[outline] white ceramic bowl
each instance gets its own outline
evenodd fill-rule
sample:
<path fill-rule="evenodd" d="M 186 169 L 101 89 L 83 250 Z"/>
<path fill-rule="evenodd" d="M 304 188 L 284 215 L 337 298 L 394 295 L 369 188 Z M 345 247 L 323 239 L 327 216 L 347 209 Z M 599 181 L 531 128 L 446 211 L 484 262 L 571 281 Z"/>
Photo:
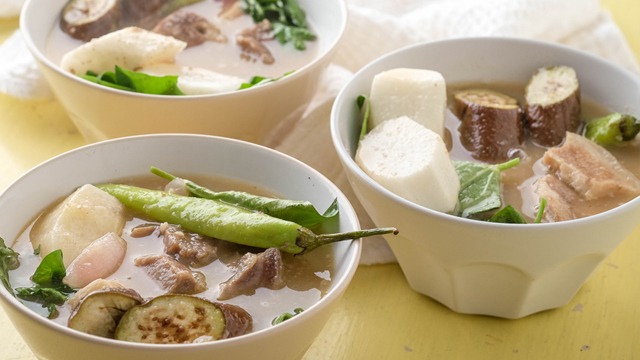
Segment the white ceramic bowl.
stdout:
<path fill-rule="evenodd" d="M 175 173 L 200 174 L 214 174 L 252 183 L 288 198 L 309 200 L 320 209 L 325 209 L 336 197 L 340 205 L 336 231 L 347 231 L 359 228 L 357 216 L 347 199 L 333 183 L 312 168 L 290 157 L 270 149 L 246 142 L 224 138 L 199 135 L 173 134 L 158 134 L 116 139 L 90 145 L 68 152 L 43 163 L 28 172 L 8 187 L 0 197 L 0 212 L 4 215 L 0 227 L 0 235 L 10 244 L 45 207 L 85 183 L 98 183 L 129 176 L 146 174 L 151 164 Z M 183 345 L 154 345 L 130 343 L 92 336 L 60 325 L 34 313 L 10 295 L 4 287 L 0 285 L 0 303 L 24 340 L 38 358 L 50 360 L 85 360 L 88 355 L 95 360 L 126 360 L 145 359 L 166 360 L 180 358 L 193 360 L 226 359 L 299 359 L 323 327 L 356 271 L 361 251 L 360 240 L 342 242 L 331 245 L 335 254 L 336 268 L 330 290 L 322 299 L 299 315 L 277 326 L 235 338 L 206 343 Z"/>
<path fill-rule="evenodd" d="M 46 56 L 45 47 L 52 28 L 58 25 L 59 14 L 67 0 L 27 0 L 21 14 L 20 27 L 28 49 L 32 52 L 53 92 L 85 139 L 91 142 L 124 136 L 152 133 L 196 133 L 230 137 L 260 143 L 265 143 L 278 127 L 301 115 L 316 90 L 319 77 L 328 64 L 345 29 L 347 16 L 346 6 L 343 0 L 326 0 L 322 1 L 300 0 L 300 5 L 306 12 L 308 21 L 317 29 L 319 46 L 318 56 L 311 62 L 282 79 L 268 85 L 224 94 L 191 96 L 162 96 L 133 93 L 116 90 L 91 83 L 62 70 L 59 65 Z"/>
<path fill-rule="evenodd" d="M 640 217 L 640 197 L 610 211 L 586 218 L 557 223 L 516 225 L 490 223 L 455 217 L 416 205 L 383 188 L 360 169 L 354 160 L 360 126 L 355 98 L 360 94 L 369 94 L 372 78 L 379 72 L 398 67 L 409 67 L 431 69 L 442 73 L 447 83 L 488 82 L 525 84 L 535 69 L 544 66 L 562 64 L 574 67 L 579 77 L 583 96 L 614 110 L 640 116 L 640 79 L 631 73 L 593 56 L 561 46 L 533 41 L 502 38 L 466 38 L 421 44 L 403 49 L 377 59 L 360 70 L 342 90 L 335 101 L 331 116 L 331 130 L 333 142 L 354 192 L 377 226 L 396 226 L 401 234 L 387 239 L 411 287 L 417 291 L 431 297 L 457 312 L 516 318 L 567 304 L 598 265 L 638 225 Z"/>

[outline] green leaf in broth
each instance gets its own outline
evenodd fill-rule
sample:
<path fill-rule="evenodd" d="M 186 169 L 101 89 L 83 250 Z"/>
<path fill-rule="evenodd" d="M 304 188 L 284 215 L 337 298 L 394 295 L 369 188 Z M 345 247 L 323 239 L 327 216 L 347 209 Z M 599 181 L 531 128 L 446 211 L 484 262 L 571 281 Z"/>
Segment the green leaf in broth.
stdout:
<path fill-rule="evenodd" d="M 502 206 L 500 172 L 519 164 L 519 158 L 515 158 L 504 163 L 494 165 L 468 161 L 452 161 L 460 180 L 459 205 L 460 216 L 466 217 L 490 210 L 496 209 Z"/>
<path fill-rule="evenodd" d="M 521 224 L 526 224 L 526 221 L 522 215 L 511 205 L 507 205 L 507 206 L 497 212 L 489 218 L 488 222 L 506 223 Z"/>
<path fill-rule="evenodd" d="M 66 275 L 66 270 L 63 261 L 63 255 L 61 250 L 55 250 L 45 256 L 35 271 L 31 278 L 32 281 L 37 284 L 44 287 L 55 287 L 62 284 L 62 280 Z"/>
<path fill-rule="evenodd" d="M 178 81 L 178 76 L 172 75 L 160 76 L 156 76 L 134 71 L 127 70 L 115 65 L 115 72 L 108 71 L 101 74 L 89 71 L 82 77 L 87 80 L 105 86 L 121 90 L 156 95 L 184 95 L 177 85 Z"/>
<path fill-rule="evenodd" d="M 9 274 L 9 270 L 14 270 L 19 267 L 20 263 L 19 258 L 19 254 L 9 247 L 6 246 L 4 241 L 0 236 L 0 280 L 7 291 L 13 295 L 14 293 L 10 283 Z"/>

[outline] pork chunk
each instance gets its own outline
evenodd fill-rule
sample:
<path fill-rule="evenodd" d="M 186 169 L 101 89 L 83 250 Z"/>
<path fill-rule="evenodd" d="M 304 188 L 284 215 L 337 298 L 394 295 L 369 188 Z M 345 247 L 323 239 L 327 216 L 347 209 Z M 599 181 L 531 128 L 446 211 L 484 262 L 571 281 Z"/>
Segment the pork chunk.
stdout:
<path fill-rule="evenodd" d="M 135 259 L 135 265 L 139 267 L 144 267 L 147 274 L 151 277 L 164 289 L 169 293 L 180 294 L 197 294 L 207 289 L 206 280 L 203 274 L 199 272 L 194 272 L 187 266 L 179 262 L 170 256 L 164 254 L 160 255 L 146 255 Z"/>
<path fill-rule="evenodd" d="M 163 240 L 165 253 L 174 257 L 183 264 L 193 267 L 201 267 L 209 264 L 218 258 L 217 251 L 217 247 L 216 243 L 218 240 L 195 233 L 186 232 L 181 227 L 164 223 L 160 227 L 160 234 L 163 235 Z"/>
<path fill-rule="evenodd" d="M 265 287 L 271 289 L 279 289 L 285 286 L 283 278 L 283 271 L 284 267 L 281 254 L 279 250 L 275 248 L 270 248 L 259 254 L 247 253 L 238 261 L 236 273 L 226 281 L 219 285 L 220 292 L 217 300 L 226 300 L 239 295 L 250 295 L 254 293 L 257 288 Z"/>
<path fill-rule="evenodd" d="M 551 148 L 544 154 L 542 162 L 548 166 L 551 172 L 556 173 L 559 178 L 583 197 L 588 200 L 593 200 L 605 197 L 626 196 L 640 196 L 640 180 L 618 162 L 615 157 L 604 148 L 578 134 L 567 132 L 565 141 L 561 146 Z"/>
<path fill-rule="evenodd" d="M 547 204 L 544 213 L 545 220 L 549 222 L 565 221 L 577 218 L 572 205 L 579 201 L 580 197 L 575 191 L 555 176 L 551 174 L 547 174 L 535 182 L 535 191 L 538 196 L 547 200 Z"/>

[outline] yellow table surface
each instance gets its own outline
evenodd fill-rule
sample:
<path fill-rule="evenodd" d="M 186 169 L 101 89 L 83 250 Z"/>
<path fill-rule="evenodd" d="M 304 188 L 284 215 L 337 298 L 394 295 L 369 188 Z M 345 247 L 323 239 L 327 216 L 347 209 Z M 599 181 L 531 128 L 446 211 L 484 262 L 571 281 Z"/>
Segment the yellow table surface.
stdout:
<path fill-rule="evenodd" d="M 360 267 L 337 310 L 332 316 L 320 336 L 308 351 L 304 359 L 593 359 L 640 359 L 640 282 L 637 277 L 640 272 L 640 227 L 603 262 L 569 305 L 516 320 L 508 320 L 489 317 L 457 314 L 434 301 L 411 290 L 397 264 Z M 44 160 L 85 143 L 57 101 L 20 101 L 0 94 L 0 190 L 4 188 L 23 173 Z M 602 0 L 603 7 L 609 9 L 633 48 L 636 57 L 640 59 L 640 0 Z M 0 360 L 31 360 L 36 359 L 16 332 L 4 312 L 0 309 Z M 0 43 L 18 27 L 18 20 L 0 20 Z"/>

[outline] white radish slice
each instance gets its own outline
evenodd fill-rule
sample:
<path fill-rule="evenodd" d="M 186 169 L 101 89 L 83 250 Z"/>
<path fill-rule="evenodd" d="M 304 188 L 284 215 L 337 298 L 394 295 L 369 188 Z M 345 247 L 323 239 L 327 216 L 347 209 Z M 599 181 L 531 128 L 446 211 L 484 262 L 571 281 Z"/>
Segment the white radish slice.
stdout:
<path fill-rule="evenodd" d="M 113 232 L 109 232 L 91 243 L 73 260 L 66 270 L 67 274 L 62 281 L 73 288 L 82 288 L 95 280 L 107 277 L 114 273 L 121 265 L 126 253 L 127 245 L 126 241 Z"/>
<path fill-rule="evenodd" d="M 444 142 L 439 135 L 406 116 L 388 120 L 373 129 L 360 141 L 355 160 L 364 171 L 382 186 L 402 197 L 415 203 L 437 211 L 446 212 L 451 212 L 455 210 L 457 204 L 460 185 L 458 176 L 450 159 Z"/>
<path fill-rule="evenodd" d="M 88 70 L 99 74 L 108 71 L 113 71 L 116 65 L 129 70 L 136 70 L 142 67 L 160 63 L 174 63 L 176 55 L 186 47 L 186 43 L 169 36 L 159 34 L 136 27 L 127 27 L 92 40 L 65 54 L 61 61 L 61 67 L 65 70 L 77 75 L 84 75 Z"/>
<path fill-rule="evenodd" d="M 371 107 L 370 127 L 374 128 L 384 121 L 402 116 L 407 116 L 442 137 L 444 133 L 444 122 L 446 106 L 446 84 L 444 78 L 439 72 L 425 69 L 397 68 L 378 73 L 372 81 L 370 97 Z"/>

